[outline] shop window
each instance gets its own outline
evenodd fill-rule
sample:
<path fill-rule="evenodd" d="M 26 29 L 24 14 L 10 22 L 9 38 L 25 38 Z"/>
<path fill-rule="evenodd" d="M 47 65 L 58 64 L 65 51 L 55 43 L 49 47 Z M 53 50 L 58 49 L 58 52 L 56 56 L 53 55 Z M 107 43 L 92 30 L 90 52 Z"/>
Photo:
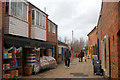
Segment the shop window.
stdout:
<path fill-rule="evenodd" d="M 39 25 L 39 12 L 36 11 L 36 25 Z"/>
<path fill-rule="evenodd" d="M 50 33 L 50 23 L 48 23 L 48 30 Z"/>
<path fill-rule="evenodd" d="M 55 33 L 55 27 L 56 26 L 52 25 L 52 33 Z"/>

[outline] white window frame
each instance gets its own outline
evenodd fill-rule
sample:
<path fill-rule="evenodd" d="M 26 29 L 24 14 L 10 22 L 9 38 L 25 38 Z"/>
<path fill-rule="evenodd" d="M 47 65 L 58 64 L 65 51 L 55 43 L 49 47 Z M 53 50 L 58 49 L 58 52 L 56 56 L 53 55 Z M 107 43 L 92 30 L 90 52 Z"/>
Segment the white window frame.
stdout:
<path fill-rule="evenodd" d="M 39 17 L 40 14 L 37 10 L 36 13 L 36 19 L 35 19 L 36 21 L 36 25 L 39 25 L 39 21 L 40 23 L 39 19 L 40 15 Z M 37 21 L 37 17 L 38 19 L 38 24 Z M 38 12 L 38 17 L 37 15 Z"/>
<path fill-rule="evenodd" d="M 28 22 L 28 3 L 26 2 L 22 2 L 22 13 L 21 11 L 22 17 L 19 17 L 18 14 L 18 2 L 20 1 L 17 0 L 16 3 L 16 11 L 15 9 L 16 13 L 17 14 L 13 14 L 12 9 L 12 1 L 10 0 L 9 7 L 9 14 L 24 21 Z M 26 16 L 27 16 L 25 20 L 23 17 L 24 13 L 23 8 L 23 4 L 26 4 L 27 8 L 27 12 L 26 10 L 27 14 Z"/>

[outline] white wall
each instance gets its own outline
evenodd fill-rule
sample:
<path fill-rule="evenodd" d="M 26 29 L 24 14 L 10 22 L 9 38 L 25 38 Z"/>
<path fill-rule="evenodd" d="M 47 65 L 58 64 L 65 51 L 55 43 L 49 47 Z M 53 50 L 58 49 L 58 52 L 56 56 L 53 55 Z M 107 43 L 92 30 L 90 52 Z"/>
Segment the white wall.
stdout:
<path fill-rule="evenodd" d="M 9 25 L 6 24 L 5 29 L 5 34 L 11 34 L 25 37 L 28 37 L 28 23 L 13 17 L 9 16 L 9 18 L 8 17 L 5 17 L 9 19 L 7 19 L 6 20 L 10 19 L 9 20 Z"/>
<path fill-rule="evenodd" d="M 32 25 L 31 30 L 31 37 L 32 39 L 36 39 L 46 41 L 46 30 L 35 26 L 33 27 Z"/>

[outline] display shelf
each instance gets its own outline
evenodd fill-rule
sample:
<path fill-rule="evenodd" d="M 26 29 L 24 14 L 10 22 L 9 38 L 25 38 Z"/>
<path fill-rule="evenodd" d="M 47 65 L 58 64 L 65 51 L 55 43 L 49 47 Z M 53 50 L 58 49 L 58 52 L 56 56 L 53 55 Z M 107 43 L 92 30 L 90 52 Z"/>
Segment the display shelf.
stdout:
<path fill-rule="evenodd" d="M 22 66 L 17 66 L 19 67 L 15 67 L 8 69 L 3 70 L 6 71 L 13 70 L 18 68 L 22 68 Z"/>
<path fill-rule="evenodd" d="M 22 57 L 15 57 L 18 59 L 22 59 Z"/>
<path fill-rule="evenodd" d="M 23 76 L 21 75 L 18 76 L 13 78 L 15 79 L 19 79 Z"/>
<path fill-rule="evenodd" d="M 3 58 L 5 60 L 9 60 L 14 58 L 5 58 L 7 59 Z"/>

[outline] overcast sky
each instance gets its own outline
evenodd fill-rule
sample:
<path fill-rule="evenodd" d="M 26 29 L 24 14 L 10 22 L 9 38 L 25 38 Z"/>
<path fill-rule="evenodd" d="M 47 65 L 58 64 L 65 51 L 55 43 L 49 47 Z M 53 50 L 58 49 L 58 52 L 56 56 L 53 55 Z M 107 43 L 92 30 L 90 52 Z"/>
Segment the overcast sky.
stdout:
<path fill-rule="evenodd" d="M 27 0 L 39 8 L 44 11 L 44 7 L 46 7 L 46 12 L 49 16 L 48 18 L 54 22 L 58 25 L 58 35 L 62 37 L 63 40 L 65 36 L 70 40 L 72 39 L 72 29 L 74 32 L 74 38 L 79 39 L 80 37 L 84 37 L 82 38 L 87 39 L 87 35 L 97 24 L 99 16 L 101 5 L 101 0 Z"/>

